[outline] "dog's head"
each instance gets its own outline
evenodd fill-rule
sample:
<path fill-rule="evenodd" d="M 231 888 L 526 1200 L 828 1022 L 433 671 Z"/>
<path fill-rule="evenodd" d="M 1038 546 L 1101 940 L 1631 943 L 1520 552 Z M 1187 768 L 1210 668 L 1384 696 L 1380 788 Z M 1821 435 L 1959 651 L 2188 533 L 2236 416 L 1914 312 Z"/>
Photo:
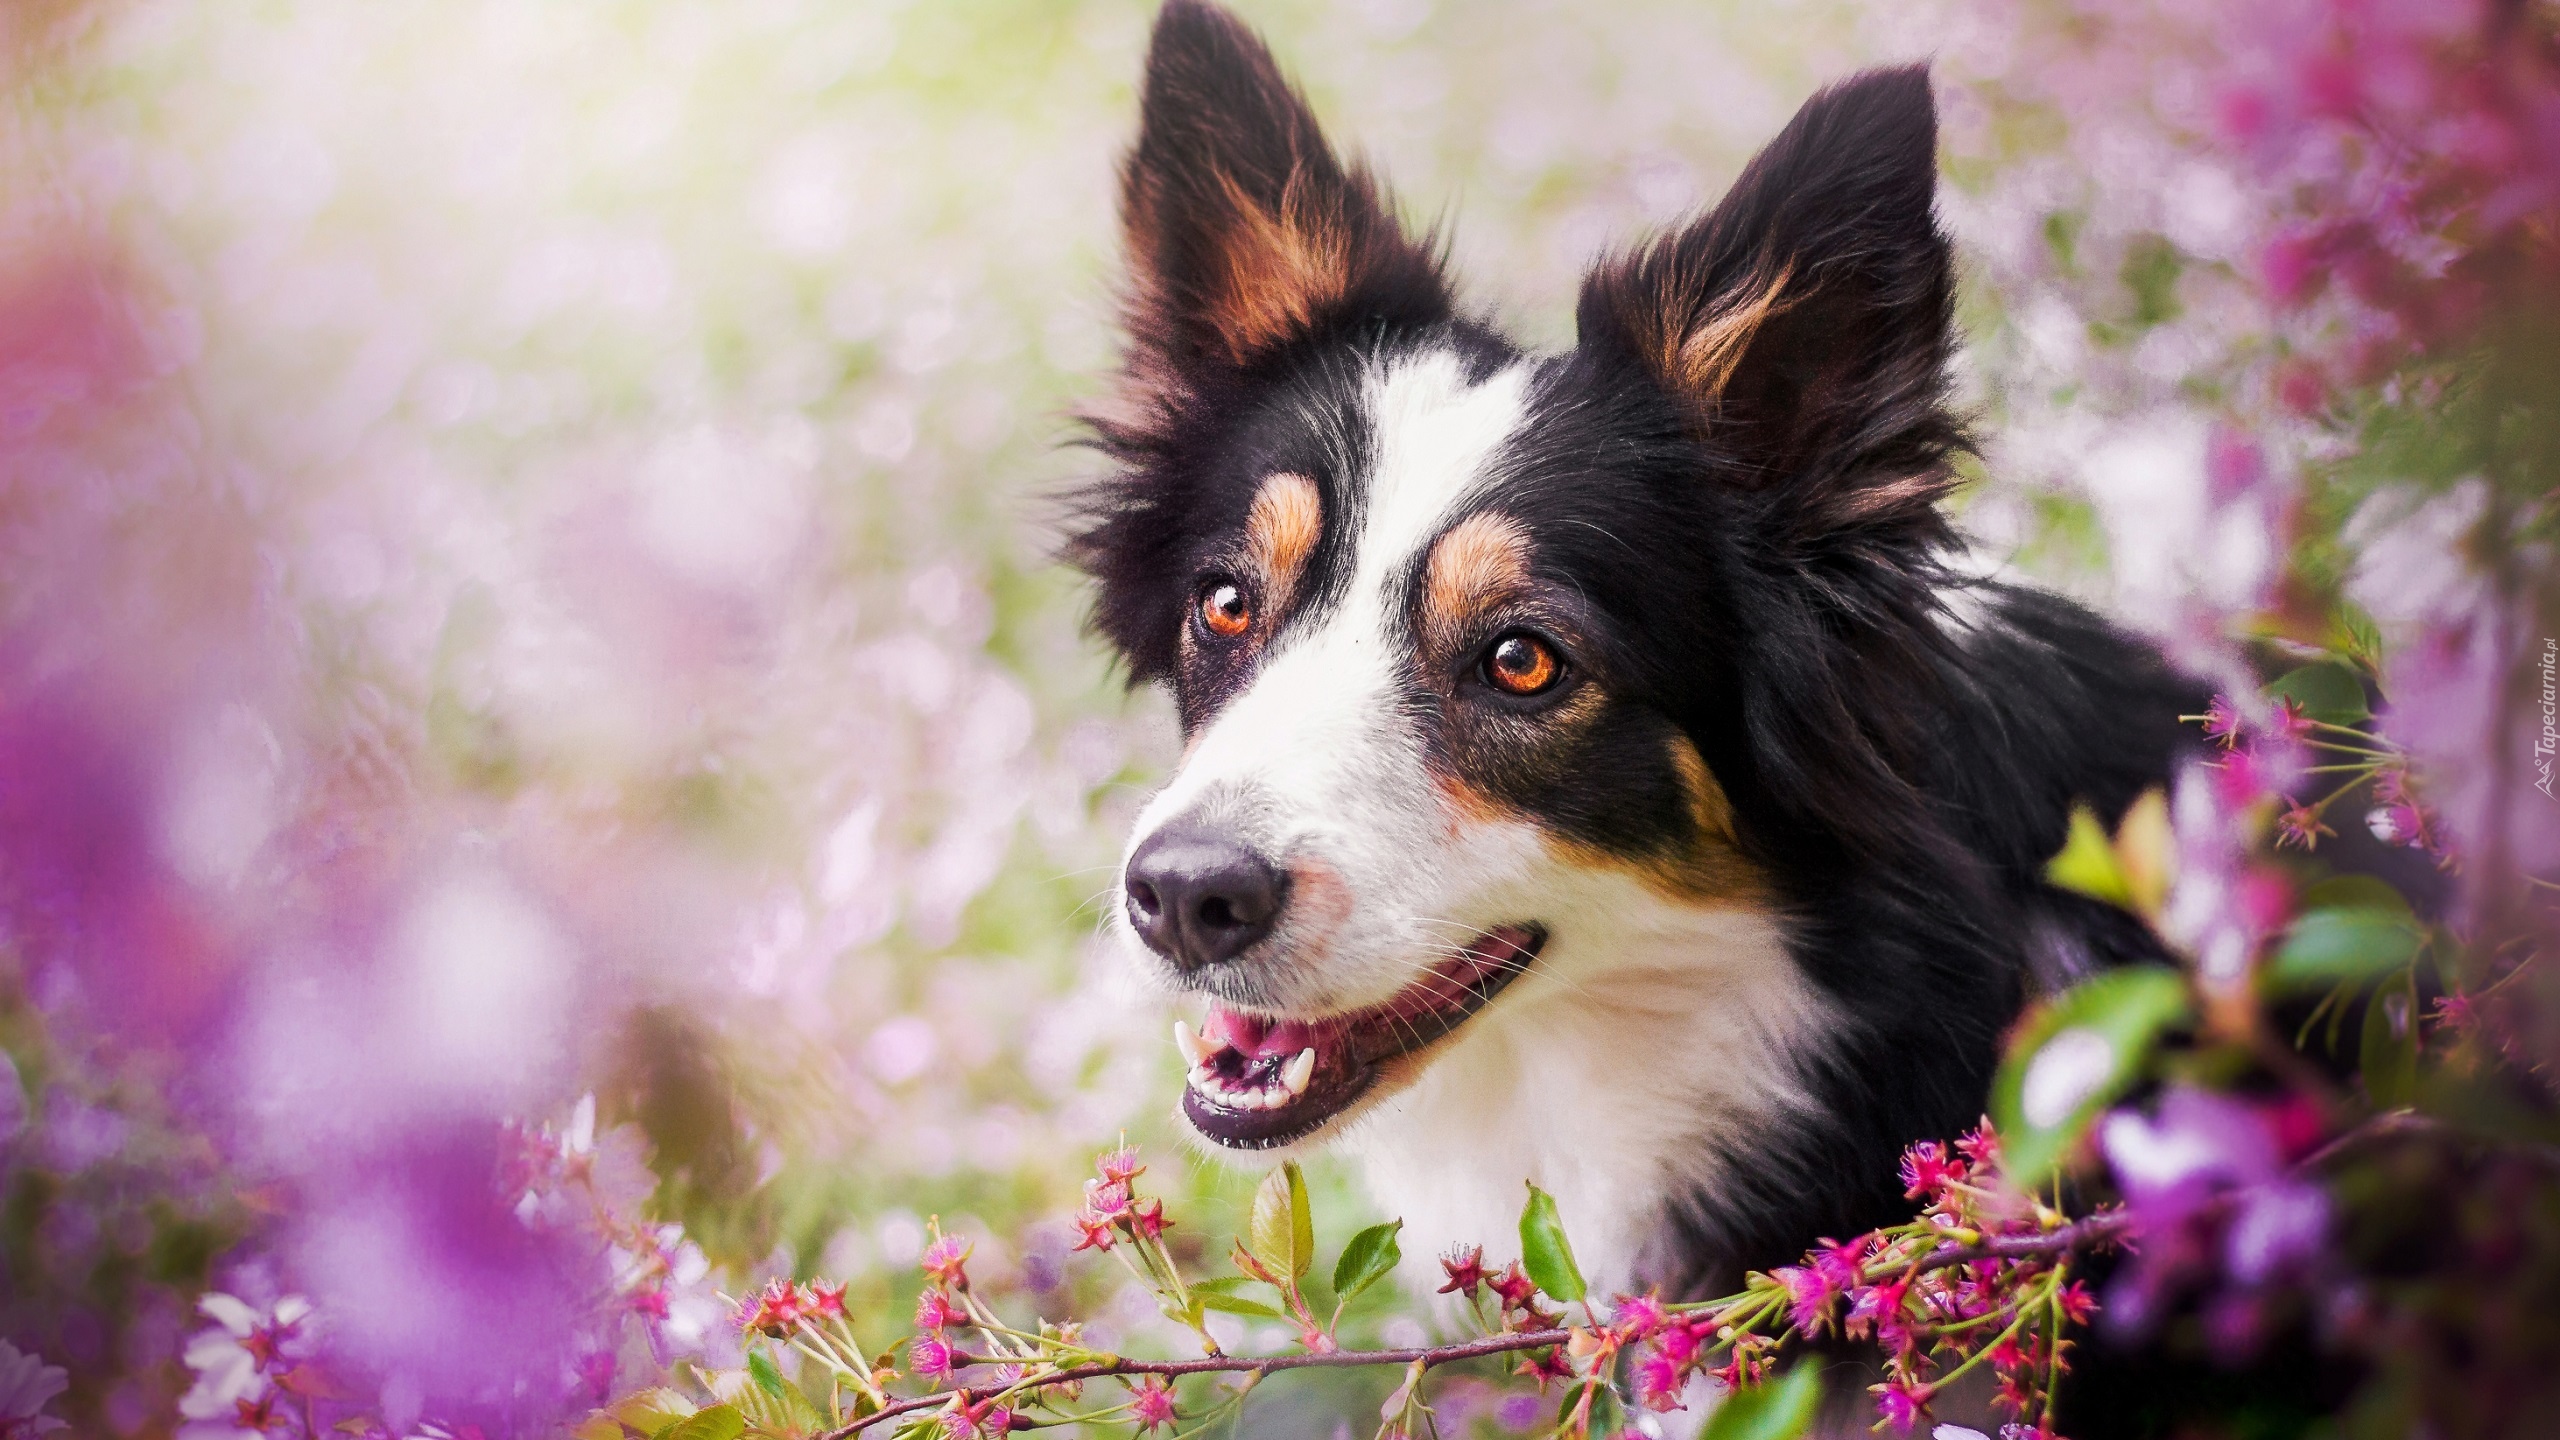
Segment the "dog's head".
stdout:
<path fill-rule="evenodd" d="M 1541 967 L 1606 967 L 1609 948 L 1662 915 L 1772 904 L 1772 870 L 1892 841 L 1898 717 L 1858 713 L 1853 668 L 1892 665 L 1891 626 L 1919 621 L 1956 428 L 1942 407 L 1951 289 L 1948 250 L 1932 219 L 1935 118 L 1924 72 L 1876 71 L 1815 96 L 1709 215 L 1593 271 L 1583 285 L 1575 350 L 1531 358 L 1455 308 L 1434 243 L 1406 234 L 1371 176 L 1338 158 L 1263 46 L 1220 9 L 1173 0 L 1153 33 L 1139 138 L 1122 174 L 1130 336 L 1122 387 L 1091 424 L 1118 471 L 1094 492 L 1071 554 L 1100 582 L 1096 620 L 1140 680 L 1170 685 L 1187 742 L 1179 772 L 1139 817 L 1126 857 L 1121 918 L 1164 983 L 1212 1002 L 1203 1030 L 1177 1029 L 1193 1073 L 1184 1113 L 1207 1139 L 1261 1149 L 1316 1135 L 1417 1073 L 1514 980 Z"/>

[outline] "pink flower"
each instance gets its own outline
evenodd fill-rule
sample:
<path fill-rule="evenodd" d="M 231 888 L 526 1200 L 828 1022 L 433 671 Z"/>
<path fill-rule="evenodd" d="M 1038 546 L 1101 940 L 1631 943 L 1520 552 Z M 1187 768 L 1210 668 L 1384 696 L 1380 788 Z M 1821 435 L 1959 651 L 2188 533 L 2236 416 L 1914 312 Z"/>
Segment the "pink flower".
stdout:
<path fill-rule="evenodd" d="M 965 1264 L 973 1248 L 973 1242 L 957 1236 L 940 1236 L 927 1246 L 920 1259 L 920 1265 L 926 1275 L 939 1284 L 967 1287 Z"/>
<path fill-rule="evenodd" d="M 1126 1186 L 1147 1168 L 1138 1162 L 1136 1147 L 1124 1146 L 1104 1154 L 1097 1159 L 1097 1171 L 1104 1182 Z"/>
<path fill-rule="evenodd" d="M 1843 1330 L 1854 1339 L 1872 1333 L 1879 1343 L 1897 1350 L 1909 1336 L 1908 1318 L 1905 1312 L 1905 1301 L 1909 1280 L 1897 1279 L 1860 1288 L 1852 1293 L 1850 1309 Z"/>
<path fill-rule="evenodd" d="M 1654 1347 L 1657 1352 L 1667 1356 L 1677 1363 L 1685 1365 L 1696 1359 L 1704 1347 L 1701 1332 L 1707 1323 L 1702 1319 L 1694 1319 L 1685 1324 L 1675 1323 L 1666 1327 L 1654 1337 Z"/>
<path fill-rule="evenodd" d="M 288 1416 L 278 1411 L 279 1392 L 271 1389 L 252 1399 L 244 1398 L 235 1402 L 234 1423 L 241 1429 L 262 1433 L 291 1427 L 292 1423 Z"/>
<path fill-rule="evenodd" d="M 1085 1211 L 1092 1215 L 1107 1220 L 1115 1220 L 1128 1212 L 1131 1201 L 1129 1187 L 1123 1182 L 1087 1181 L 1085 1191 Z"/>
<path fill-rule="evenodd" d="M 1131 1398 L 1131 1415 L 1143 1432 L 1151 1432 L 1159 1428 L 1173 1425 L 1177 1419 L 1174 1391 L 1161 1376 L 1146 1376 Z"/>
<path fill-rule="evenodd" d="M 1777 1267 L 1770 1275 L 1788 1292 L 1790 1323 L 1796 1328 L 1811 1334 L 1828 1321 L 1833 1300 L 1841 1293 L 1817 1267 Z"/>
<path fill-rule="evenodd" d="M 2228 505 L 2252 491 L 2266 478 L 2268 472 L 2263 455 L 2257 445 L 2244 434 L 2226 426 L 2217 426 L 2209 438 L 2205 465 L 2209 500 L 2217 507 Z"/>
<path fill-rule="evenodd" d="M 2216 693 L 2209 703 L 2203 722 L 2204 733 L 2209 738 L 2219 741 L 2227 748 L 2235 745 L 2242 729 L 2242 718 L 2237 708 L 2228 697 Z"/>
<path fill-rule="evenodd" d="M 1882 1419 L 1898 1432 L 1907 1434 L 1926 1413 L 1929 1395 L 1926 1387 L 1914 1388 L 1909 1381 L 1898 1378 L 1873 1388 L 1878 1397 L 1878 1409 Z"/>
<path fill-rule="evenodd" d="M 1973 1169 L 1986 1171 L 1997 1167 L 1999 1159 L 1999 1143 L 1996 1131 L 1986 1117 L 1976 1128 L 1959 1137 L 1955 1145 Z"/>
<path fill-rule="evenodd" d="M 1622 1295 L 1616 1298 L 1612 1318 L 1623 1337 L 1631 1340 L 1648 1337 L 1662 1330 L 1671 1323 L 1671 1316 L 1664 1310 L 1657 1296 L 1632 1296 Z"/>
<path fill-rule="evenodd" d="M 1814 1267 L 1836 1291 L 1845 1292 L 1860 1283 L 1867 1250 L 1866 1237 L 1856 1237 L 1846 1242 L 1835 1242 L 1825 1237 L 1812 1254 Z"/>
<path fill-rule="evenodd" d="M 998 1440 L 1014 1428 L 1015 1418 L 1010 1410 L 991 1399 L 974 1405 L 963 1405 L 956 1396 L 951 1408 L 945 1414 L 952 1440 Z"/>
<path fill-rule="evenodd" d="M 1649 1410 L 1665 1413 L 1686 1408 L 1680 1396 L 1686 1382 L 1682 1366 L 1657 1350 L 1638 1361 L 1635 1367 L 1640 1401 Z"/>
<path fill-rule="evenodd" d="M 1112 1223 L 1108 1218 L 1095 1215 L 1089 1211 L 1080 1210 L 1071 1219 L 1080 1231 L 1080 1238 L 1070 1247 L 1071 1251 L 1097 1250 L 1104 1251 L 1111 1249 L 1114 1243 L 1114 1232 Z"/>
<path fill-rule="evenodd" d="M 1514 1261 L 1498 1276 L 1486 1282 L 1500 1299 L 1505 1309 L 1523 1309 L 1531 1307 L 1537 1293 L 1536 1285 L 1526 1275 L 1520 1264 Z"/>
<path fill-rule="evenodd" d="M 1965 1179 L 1962 1163 L 1939 1141 L 1925 1140 L 1914 1143 L 1906 1152 L 1901 1163 L 1901 1177 L 1905 1185 L 1906 1199 L 1936 1198 L 1950 1185 Z"/>
<path fill-rule="evenodd" d="M 40 1355 L 22 1352 L 7 1340 L 0 1340 L 0 1436 L 10 1440 L 32 1440 L 33 1436 L 66 1427 L 67 1422 L 41 1413 L 48 1403 L 68 1386 L 67 1372 L 61 1367 L 46 1365 Z"/>
<path fill-rule="evenodd" d="M 1132 1206 L 1129 1222 L 1137 1236 L 1150 1240 L 1157 1240 L 1174 1222 L 1165 1219 L 1161 1200 L 1152 1196 Z"/>
<path fill-rule="evenodd" d="M 1542 1395 L 1550 1382 L 1571 1380 L 1573 1374 L 1560 1347 L 1551 1347 L 1531 1353 L 1520 1362 L 1514 1373 L 1535 1381 Z"/>
<path fill-rule="evenodd" d="M 969 1325 L 970 1321 L 966 1313 L 952 1302 L 948 1295 L 941 1291 L 928 1289 L 919 1296 L 915 1319 L 918 1329 L 929 1332 L 939 1332 L 949 1327 Z"/>
<path fill-rule="evenodd" d="M 2269 733 L 2284 740 L 2299 743 L 2310 735 L 2314 723 L 2300 703 L 2288 697 L 2280 697 L 2273 704 Z"/>
<path fill-rule="evenodd" d="M 2067 1322 L 2076 1325 L 2087 1325 L 2098 1311 L 2098 1300 L 2080 1281 L 2073 1281 L 2063 1287 L 2056 1297 L 2056 1302 Z"/>
<path fill-rule="evenodd" d="M 847 1284 L 840 1283 L 831 1288 L 823 1283 L 813 1281 L 806 1288 L 803 1305 L 806 1315 L 818 1319 L 841 1319 L 845 1314 L 844 1297 L 848 1288 Z"/>
<path fill-rule="evenodd" d="M 2306 851 L 2314 849 L 2320 836 L 2334 836 L 2335 832 L 2321 822 L 2317 811 L 2305 805 L 2296 805 L 2281 813 L 2276 823 L 2278 846 L 2295 845 Z"/>
<path fill-rule="evenodd" d="M 741 1312 L 741 1329 L 776 1336 L 784 1335 L 802 1316 L 801 1296 L 788 1280 L 775 1279 Z"/>
<path fill-rule="evenodd" d="M 2420 847 L 2428 843 L 2424 817 L 2415 805 L 2404 802 L 2374 807 L 2365 816 L 2366 826 L 2375 839 L 2383 844 L 2407 847 Z"/>
<path fill-rule="evenodd" d="M 909 1363 L 911 1372 L 918 1378 L 937 1383 L 951 1375 L 954 1367 L 954 1349 L 938 1336 L 920 1336 L 909 1344 Z"/>
<path fill-rule="evenodd" d="M 1477 1246 L 1453 1251 L 1440 1260 L 1448 1280 L 1436 1293 L 1463 1293 L 1472 1300 L 1479 1287 L 1488 1283 L 1488 1276 L 1482 1265 L 1482 1247 Z"/>

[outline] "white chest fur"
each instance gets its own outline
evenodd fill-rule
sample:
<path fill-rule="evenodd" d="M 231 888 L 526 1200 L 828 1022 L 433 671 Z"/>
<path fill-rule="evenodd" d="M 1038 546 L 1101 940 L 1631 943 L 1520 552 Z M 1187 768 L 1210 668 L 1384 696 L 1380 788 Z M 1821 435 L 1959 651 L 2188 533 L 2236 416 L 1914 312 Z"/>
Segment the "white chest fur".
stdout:
<path fill-rule="evenodd" d="M 1777 920 L 1745 908 L 1696 909 L 1666 900 L 1626 878 L 1596 877 L 1586 902 L 1555 918 L 1555 937 L 1535 969 L 1462 1030 L 1411 1085 L 1377 1105 L 1345 1138 L 1384 1213 L 1404 1218 L 1410 1282 L 1433 1270 L 1429 1258 L 1456 1246 L 1482 1243 L 1490 1264 L 1515 1258 L 1525 1180 L 1553 1193 L 1585 1274 L 1598 1293 L 1637 1287 L 1673 1196 L 1713 1192 L 1726 1173 L 1720 1154 L 1749 1152 L 1755 1130 L 1806 1105 L 1792 1059 L 1823 1035 L 1820 1002 L 1782 949 Z"/>

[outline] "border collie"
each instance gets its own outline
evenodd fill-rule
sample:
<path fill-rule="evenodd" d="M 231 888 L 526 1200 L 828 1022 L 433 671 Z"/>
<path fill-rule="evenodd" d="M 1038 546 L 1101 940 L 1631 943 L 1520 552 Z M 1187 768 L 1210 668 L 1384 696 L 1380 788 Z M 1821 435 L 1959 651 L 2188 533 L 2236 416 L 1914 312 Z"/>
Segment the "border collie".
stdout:
<path fill-rule="evenodd" d="M 1570 352 L 1529 355 L 1455 303 L 1436 242 L 1404 231 L 1378 181 L 1331 150 L 1308 106 L 1242 23 L 1200 0 L 1170 0 L 1156 23 L 1120 198 L 1128 268 L 1125 362 L 1115 392 L 1086 419 L 1113 471 L 1083 496 L 1069 556 L 1098 582 L 1094 621 L 1139 682 L 1169 685 L 1186 742 L 1179 769 L 1134 825 L 1116 921 L 1165 987 L 1208 1001 L 1204 1022 L 1174 1027 L 1189 1075 L 1180 1113 L 1206 1142 L 1240 1152 L 1339 1144 L 1421 1243 L 1504 1242 L 1530 1179 L 1555 1194 L 1594 1283 L 1697 1291 L 1906 1212 L 1898 1151 L 1977 1120 L 2005 1028 L 2035 989 L 2148 950 L 2133 922 L 2041 882 L 2076 799 L 2113 818 L 2170 770 L 2193 694 L 2150 650 L 2061 598 L 1965 577 L 1943 501 L 1968 434 L 1948 402 L 1953 282 L 1949 243 L 1934 221 L 1935 114 L 1924 67 L 1869 71 L 1814 95 L 1708 213 L 1589 271 Z"/>

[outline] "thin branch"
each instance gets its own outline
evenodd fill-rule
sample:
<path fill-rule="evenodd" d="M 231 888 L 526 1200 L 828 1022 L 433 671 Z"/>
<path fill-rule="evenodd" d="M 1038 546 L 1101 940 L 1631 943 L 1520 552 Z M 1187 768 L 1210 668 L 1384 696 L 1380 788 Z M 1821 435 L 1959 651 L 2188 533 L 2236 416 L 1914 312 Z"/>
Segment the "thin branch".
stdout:
<path fill-rule="evenodd" d="M 1947 1242 L 1920 1259 L 1915 1268 L 1924 1271 L 1986 1259 L 2020 1259 L 2070 1253 L 2114 1243 L 2133 1228 L 2132 1216 L 2126 1210 L 2103 1210 L 2048 1231 L 2031 1234 L 1986 1236 L 1975 1244 Z"/>
<path fill-rule="evenodd" d="M 1418 1361 L 1428 1368 L 1456 1361 L 1568 1343 L 1574 1332 L 1569 1328 L 1492 1335 L 1436 1347 L 1262 1356 L 1225 1356 L 1166 1361 L 1116 1359 L 1023 1378 L 1016 1386 L 1031 1389 L 1092 1379 L 1134 1375 L 1177 1377 L 1209 1373 L 1250 1373 L 1259 1376 L 1286 1370 L 1411 1364 Z M 822 1435 L 819 1440 L 843 1440 L 896 1416 L 948 1405 L 954 1396 L 969 1393 L 968 1386 L 904 1400 Z M 1021 1364 L 1019 1357 L 989 1357 L 955 1353 L 953 1367 Z"/>

